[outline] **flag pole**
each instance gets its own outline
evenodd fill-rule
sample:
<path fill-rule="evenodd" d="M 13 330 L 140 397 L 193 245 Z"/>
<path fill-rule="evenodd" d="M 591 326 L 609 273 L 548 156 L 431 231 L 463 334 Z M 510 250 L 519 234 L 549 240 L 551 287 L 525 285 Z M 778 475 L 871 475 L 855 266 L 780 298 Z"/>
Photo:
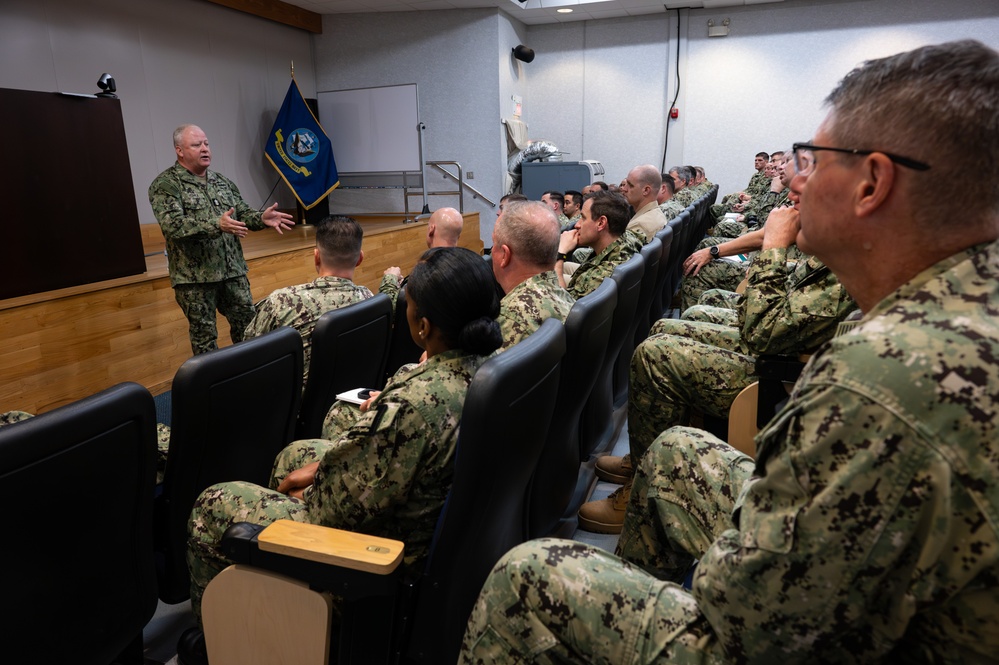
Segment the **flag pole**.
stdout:
<path fill-rule="evenodd" d="M 294 80 L 295 76 L 294 71 L 294 63 L 292 59 L 290 66 L 290 75 L 293 80 Z"/>

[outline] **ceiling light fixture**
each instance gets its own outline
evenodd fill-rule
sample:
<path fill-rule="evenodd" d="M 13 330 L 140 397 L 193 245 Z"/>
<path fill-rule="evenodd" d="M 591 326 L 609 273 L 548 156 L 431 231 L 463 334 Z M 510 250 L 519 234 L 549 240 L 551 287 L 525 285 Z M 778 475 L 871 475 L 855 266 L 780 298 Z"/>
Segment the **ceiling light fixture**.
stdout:
<path fill-rule="evenodd" d="M 560 8 L 555 11 L 558 13 L 571 13 L 574 11 L 570 8 Z"/>

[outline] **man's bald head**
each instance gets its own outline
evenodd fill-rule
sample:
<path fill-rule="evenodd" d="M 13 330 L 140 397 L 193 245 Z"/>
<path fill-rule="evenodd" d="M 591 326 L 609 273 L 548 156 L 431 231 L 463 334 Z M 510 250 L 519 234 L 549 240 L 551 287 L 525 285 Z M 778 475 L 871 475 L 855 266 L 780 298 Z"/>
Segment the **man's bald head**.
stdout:
<path fill-rule="evenodd" d="M 463 224 L 462 214 L 452 208 L 441 208 L 434 212 L 430 217 L 428 221 L 427 246 L 431 248 L 436 247 L 457 247 Z"/>

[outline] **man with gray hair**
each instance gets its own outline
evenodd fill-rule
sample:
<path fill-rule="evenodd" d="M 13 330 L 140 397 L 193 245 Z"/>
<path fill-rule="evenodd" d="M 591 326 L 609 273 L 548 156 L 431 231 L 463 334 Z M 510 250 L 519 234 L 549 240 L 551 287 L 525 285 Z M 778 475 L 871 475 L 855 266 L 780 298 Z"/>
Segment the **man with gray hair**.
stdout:
<path fill-rule="evenodd" d="M 693 179 L 693 175 L 688 167 L 684 166 L 674 166 L 669 169 L 668 173 L 674 183 L 674 197 L 678 202 L 686 207 L 692 204 L 699 197 L 691 190 L 690 185 Z"/>
<path fill-rule="evenodd" d="M 568 662 L 775 663 L 779 662 L 950 663 L 992 662 L 999 651 L 999 438 L 999 367 L 999 160 L 999 52 L 971 40 L 927 47 L 867 62 L 848 74 L 827 99 L 831 110 L 809 143 L 795 144 L 792 190 L 800 198 L 799 245 L 829 266 L 865 314 L 851 333 L 834 338 L 811 358 L 785 406 L 757 436 L 755 462 L 704 431 L 672 428 L 658 438 L 639 465 L 619 550 L 627 550 L 627 562 L 579 542 L 542 540 L 514 548 L 493 568 L 470 618 L 460 663 Z M 975 175 L 954 181 L 952 195 L 939 202 L 926 200 L 942 175 L 960 170 Z M 689 592 L 678 585 L 697 558 Z M 954 200 L 961 200 L 960 219 L 948 214 Z"/>
<path fill-rule="evenodd" d="M 502 350 L 508 348 L 535 332 L 546 319 L 555 317 L 564 322 L 575 300 L 560 284 L 554 270 L 560 236 L 560 229 L 552 210 L 541 202 L 509 202 L 493 227 L 492 264 L 495 279 L 505 293 L 500 304 L 499 322 L 503 338 Z"/>
<path fill-rule="evenodd" d="M 218 172 L 209 170 L 212 155 L 205 132 L 195 125 L 179 126 L 172 135 L 177 161 L 153 180 L 147 191 L 152 210 L 164 236 L 171 284 L 177 301 L 189 322 L 189 335 L 194 355 L 217 349 L 216 310 L 229 321 L 232 343 L 242 342 L 244 330 L 254 315 L 253 302 L 247 275 L 248 270 L 240 241 L 249 232 L 271 227 L 281 234 L 295 224 L 291 216 L 276 209 L 277 202 L 261 212 L 248 205 L 233 182 Z"/>

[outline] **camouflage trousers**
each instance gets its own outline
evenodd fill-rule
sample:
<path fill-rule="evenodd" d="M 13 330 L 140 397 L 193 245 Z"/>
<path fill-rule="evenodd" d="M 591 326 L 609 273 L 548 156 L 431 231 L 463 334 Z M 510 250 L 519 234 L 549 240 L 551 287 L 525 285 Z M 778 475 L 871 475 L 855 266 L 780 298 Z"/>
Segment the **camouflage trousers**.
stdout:
<path fill-rule="evenodd" d="M 471 613 L 458 662 L 464 665 L 493 665 L 575 663 L 584 664 L 651 663 L 710 664 L 723 662 L 717 641 L 692 596 L 677 584 L 660 580 L 600 549 L 573 541 L 541 539 L 518 546 L 502 557 L 489 576 Z"/>
<path fill-rule="evenodd" d="M 217 348 L 218 332 L 216 322 L 216 310 L 226 318 L 230 325 L 230 338 L 234 344 L 243 340 L 245 331 L 255 314 L 248 278 L 244 275 L 217 282 L 197 284 L 179 284 L 174 287 L 175 298 L 189 322 L 189 335 L 194 356 Z"/>
<path fill-rule="evenodd" d="M 470 617 L 459 662 L 464 664 L 509 663 L 714 663 L 729 662 L 692 596 L 673 581 L 683 579 L 694 559 L 706 551 L 717 535 L 732 527 L 732 510 L 740 489 L 753 470 L 754 461 L 707 433 L 689 428 L 673 428 L 659 437 L 636 469 L 635 482 L 616 556 L 578 542 L 539 539 L 513 549 L 500 560 L 486 582 Z"/>
<path fill-rule="evenodd" d="M 8 412 L 0 413 L 0 426 L 7 425 L 26 420 L 34 416 L 32 414 L 20 411 L 10 411 Z"/>
<path fill-rule="evenodd" d="M 733 327 L 708 323 L 661 318 L 653 327 L 650 336 L 637 347 L 631 359 L 628 410 L 628 428 L 632 460 L 638 460 L 660 433 L 673 426 L 688 423 L 692 409 L 717 417 L 726 417 L 730 406 L 740 391 L 754 380 L 755 364 L 753 357 L 747 355 L 739 330 Z"/>
<path fill-rule="evenodd" d="M 726 530 L 733 528 L 732 513 L 740 490 L 755 468 L 755 461 L 709 433 L 689 427 L 673 427 L 657 437 L 636 468 L 633 489 L 615 554 L 660 579 L 681 583 L 696 559 L 700 558 L 716 538 Z"/>
<path fill-rule="evenodd" d="M 748 263 L 736 262 L 720 259 L 716 259 L 703 266 L 696 275 L 685 275 L 681 281 L 681 310 L 685 311 L 698 303 L 702 294 L 709 289 L 719 289 L 734 291 L 739 284 L 746 276 Z"/>
<path fill-rule="evenodd" d="M 749 227 L 746 223 L 737 221 L 733 219 L 722 219 L 715 224 L 712 235 L 717 238 L 732 239 L 742 236 L 748 232 Z"/>
<path fill-rule="evenodd" d="M 738 314 L 734 309 L 718 306 L 714 306 L 703 304 L 706 296 L 702 296 L 702 304 L 695 305 L 682 313 L 681 319 L 685 321 L 711 323 L 736 328 L 738 327 Z M 710 290 L 705 294 L 717 292 L 720 290 Z"/>
<path fill-rule="evenodd" d="M 222 553 L 219 547 L 223 533 L 233 524 L 244 521 L 266 526 L 280 518 L 309 523 L 309 512 L 305 503 L 274 490 L 288 473 L 320 459 L 335 445 L 334 441 L 355 422 L 360 412 L 354 405 L 336 401 L 324 421 L 323 433 L 327 438 L 294 441 L 280 452 L 275 460 L 268 489 L 246 482 L 221 483 L 208 488 L 195 501 L 190 521 L 187 560 L 190 572 L 192 609 L 200 624 L 201 618 L 201 601 L 207 584 L 231 563 Z"/>
<path fill-rule="evenodd" d="M 201 623 L 202 600 L 205 588 L 213 578 L 232 563 L 222 552 L 220 546 L 223 533 L 232 525 L 238 522 L 249 522 L 264 526 L 280 519 L 288 519 L 300 522 L 309 522 L 309 512 L 305 503 L 281 493 L 248 482 L 238 481 L 213 485 L 202 492 L 195 502 L 188 527 L 187 563 L 190 572 L 192 609 L 197 622 Z"/>

